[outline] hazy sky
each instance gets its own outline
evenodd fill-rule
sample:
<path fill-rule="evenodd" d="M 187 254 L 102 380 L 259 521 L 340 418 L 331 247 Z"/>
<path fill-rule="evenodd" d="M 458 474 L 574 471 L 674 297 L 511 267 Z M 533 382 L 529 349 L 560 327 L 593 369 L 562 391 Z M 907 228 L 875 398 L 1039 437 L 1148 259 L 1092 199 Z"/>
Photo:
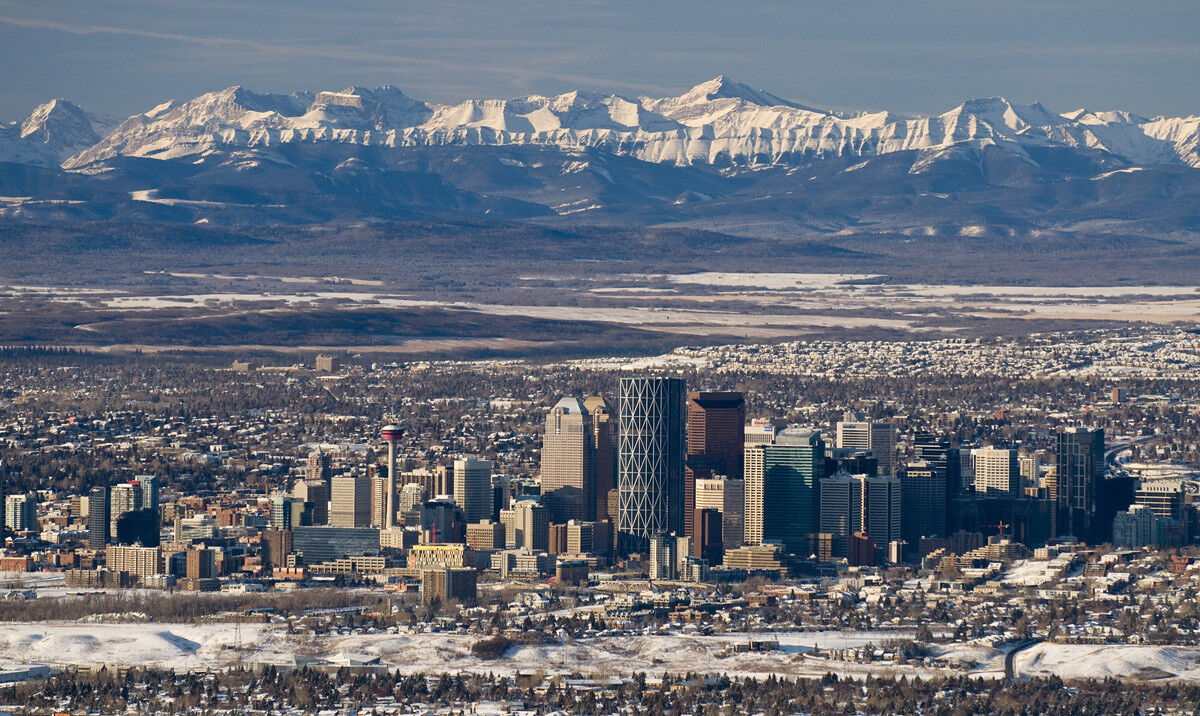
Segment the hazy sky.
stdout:
<path fill-rule="evenodd" d="M 413 2 L 392 0 L 242 2 L 215 0 L 0 0 L 0 119 L 17 119 L 46 99 L 65 96 L 94 111 L 130 115 L 169 99 L 182 99 L 237 83 L 259 91 L 315 90 L 391 83 L 415 98 L 438 101 L 557 93 L 578 88 L 609 91 L 628 96 L 673 94 L 721 73 L 797 101 L 824 107 L 940 112 L 972 97 L 1002 95 L 1021 102 L 1040 100 L 1060 112 L 1079 107 L 1128 109 L 1145 114 L 1200 114 L 1200 2 L 1013 0 L 782 2 L 507 2 L 503 0 Z"/>

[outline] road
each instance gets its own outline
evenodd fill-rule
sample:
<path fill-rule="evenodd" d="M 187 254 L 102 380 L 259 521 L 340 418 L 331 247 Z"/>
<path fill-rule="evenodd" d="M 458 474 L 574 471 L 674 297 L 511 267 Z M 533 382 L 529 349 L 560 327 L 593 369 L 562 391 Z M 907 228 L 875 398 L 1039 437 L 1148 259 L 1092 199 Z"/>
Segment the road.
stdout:
<path fill-rule="evenodd" d="M 1016 679 L 1015 657 L 1019 653 L 1041 642 L 1041 639 L 1027 639 L 1015 643 L 1010 651 L 1005 654 L 1005 675 L 1007 679 L 1011 681 Z"/>

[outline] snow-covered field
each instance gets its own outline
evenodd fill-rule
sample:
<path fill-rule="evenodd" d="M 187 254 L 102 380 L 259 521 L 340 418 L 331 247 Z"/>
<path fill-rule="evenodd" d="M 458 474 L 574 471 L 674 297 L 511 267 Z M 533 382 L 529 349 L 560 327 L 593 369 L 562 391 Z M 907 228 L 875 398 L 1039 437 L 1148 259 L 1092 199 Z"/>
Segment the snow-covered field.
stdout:
<path fill-rule="evenodd" d="M 545 646 L 521 645 L 511 647 L 503 659 L 484 661 L 471 655 L 471 646 L 479 637 L 472 635 L 408 633 L 313 636 L 290 636 L 274 625 L 205 624 L 201 625 L 132 623 L 119 624 L 7 623 L 0 630 L 0 663 L 18 664 L 158 666 L 177 669 L 206 669 L 259 662 L 285 663 L 293 654 L 327 659 L 342 654 L 377 657 L 387 666 L 407 673 L 453 671 L 507 673 L 535 671 L 608 675 L 635 671 L 706 672 L 764 676 L 769 675 L 814 676 L 833 671 L 844 675 L 899 674 L 930 676 L 947 671 L 944 667 L 834 661 L 811 653 L 814 647 L 824 650 L 882 644 L 905 636 L 905 632 L 820 632 L 771 634 L 669 635 L 598 637 Z M 1136 677 L 1174 675 L 1187 680 L 1200 680 L 1200 648 L 1176 647 L 1064 645 L 1040 644 L 1017 656 L 1018 672 L 1027 675 L 1057 674 L 1063 677 Z M 986 643 L 963 643 L 938 648 L 938 661 L 977 665 L 969 673 L 994 679 L 1004 675 L 1003 653 Z M 779 641 L 779 651 L 731 654 L 731 646 L 752 638 Z"/>
<path fill-rule="evenodd" d="M 1038 676 L 1055 674 L 1063 678 L 1085 678 L 1126 677 L 1139 675 L 1164 677 L 1173 676 L 1191 681 L 1200 680 L 1200 648 L 1190 647 L 1143 646 L 1127 645 L 1081 645 L 1040 644 L 1018 654 L 1015 660 L 1015 667 L 1020 675 Z M 1156 670 L 1155 674 L 1146 674 L 1141 670 Z"/>

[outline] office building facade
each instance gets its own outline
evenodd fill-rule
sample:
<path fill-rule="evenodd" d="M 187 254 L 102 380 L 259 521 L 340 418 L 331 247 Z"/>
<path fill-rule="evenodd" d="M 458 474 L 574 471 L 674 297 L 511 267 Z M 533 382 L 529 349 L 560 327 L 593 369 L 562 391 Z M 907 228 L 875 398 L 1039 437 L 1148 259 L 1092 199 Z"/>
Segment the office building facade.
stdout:
<path fill-rule="evenodd" d="M 684 526 L 684 409 L 686 385 L 684 380 L 676 378 L 622 378 L 620 384 L 619 411 L 619 540 L 619 548 L 626 553 L 647 551 L 651 536 L 660 533 L 681 533 Z"/>

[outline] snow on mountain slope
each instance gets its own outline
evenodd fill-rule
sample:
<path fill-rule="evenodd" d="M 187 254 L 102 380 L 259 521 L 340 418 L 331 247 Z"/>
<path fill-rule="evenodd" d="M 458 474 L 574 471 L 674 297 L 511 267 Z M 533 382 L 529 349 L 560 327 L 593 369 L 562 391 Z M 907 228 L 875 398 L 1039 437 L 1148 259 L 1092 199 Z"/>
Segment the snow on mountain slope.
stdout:
<path fill-rule="evenodd" d="M 1020 105 L 998 97 L 971 100 L 944 113 L 924 118 L 884 112 L 830 112 L 802 105 L 720 76 L 674 97 L 630 99 L 580 90 L 552 97 L 534 96 L 516 99 L 473 99 L 454 104 L 430 104 L 411 99 L 394 87 L 289 94 L 260 94 L 235 86 L 181 103 L 168 103 L 126 120 L 97 142 L 87 142 L 81 132 L 70 145 L 78 151 L 62 164 L 71 169 L 121 156 L 172 159 L 298 143 L 337 143 L 387 147 L 536 145 L 571 149 L 590 148 L 651 162 L 679 165 L 790 166 L 830 157 L 870 157 L 914 149 L 935 155 L 954 145 L 1000 147 L 1031 163 L 1033 149 L 1058 148 L 1114 154 L 1130 165 L 1179 164 L 1200 168 L 1200 117 L 1146 119 L 1130 113 L 1081 110 L 1058 115 L 1039 103 Z M 0 128 L 0 159 L 20 151 Z"/>
<path fill-rule="evenodd" d="M 69 157 L 94 145 L 117 124 L 116 119 L 89 114 L 76 105 L 64 99 L 55 99 L 38 106 L 21 124 L 0 125 L 0 161 L 9 161 L 46 166 L 56 166 Z"/>

